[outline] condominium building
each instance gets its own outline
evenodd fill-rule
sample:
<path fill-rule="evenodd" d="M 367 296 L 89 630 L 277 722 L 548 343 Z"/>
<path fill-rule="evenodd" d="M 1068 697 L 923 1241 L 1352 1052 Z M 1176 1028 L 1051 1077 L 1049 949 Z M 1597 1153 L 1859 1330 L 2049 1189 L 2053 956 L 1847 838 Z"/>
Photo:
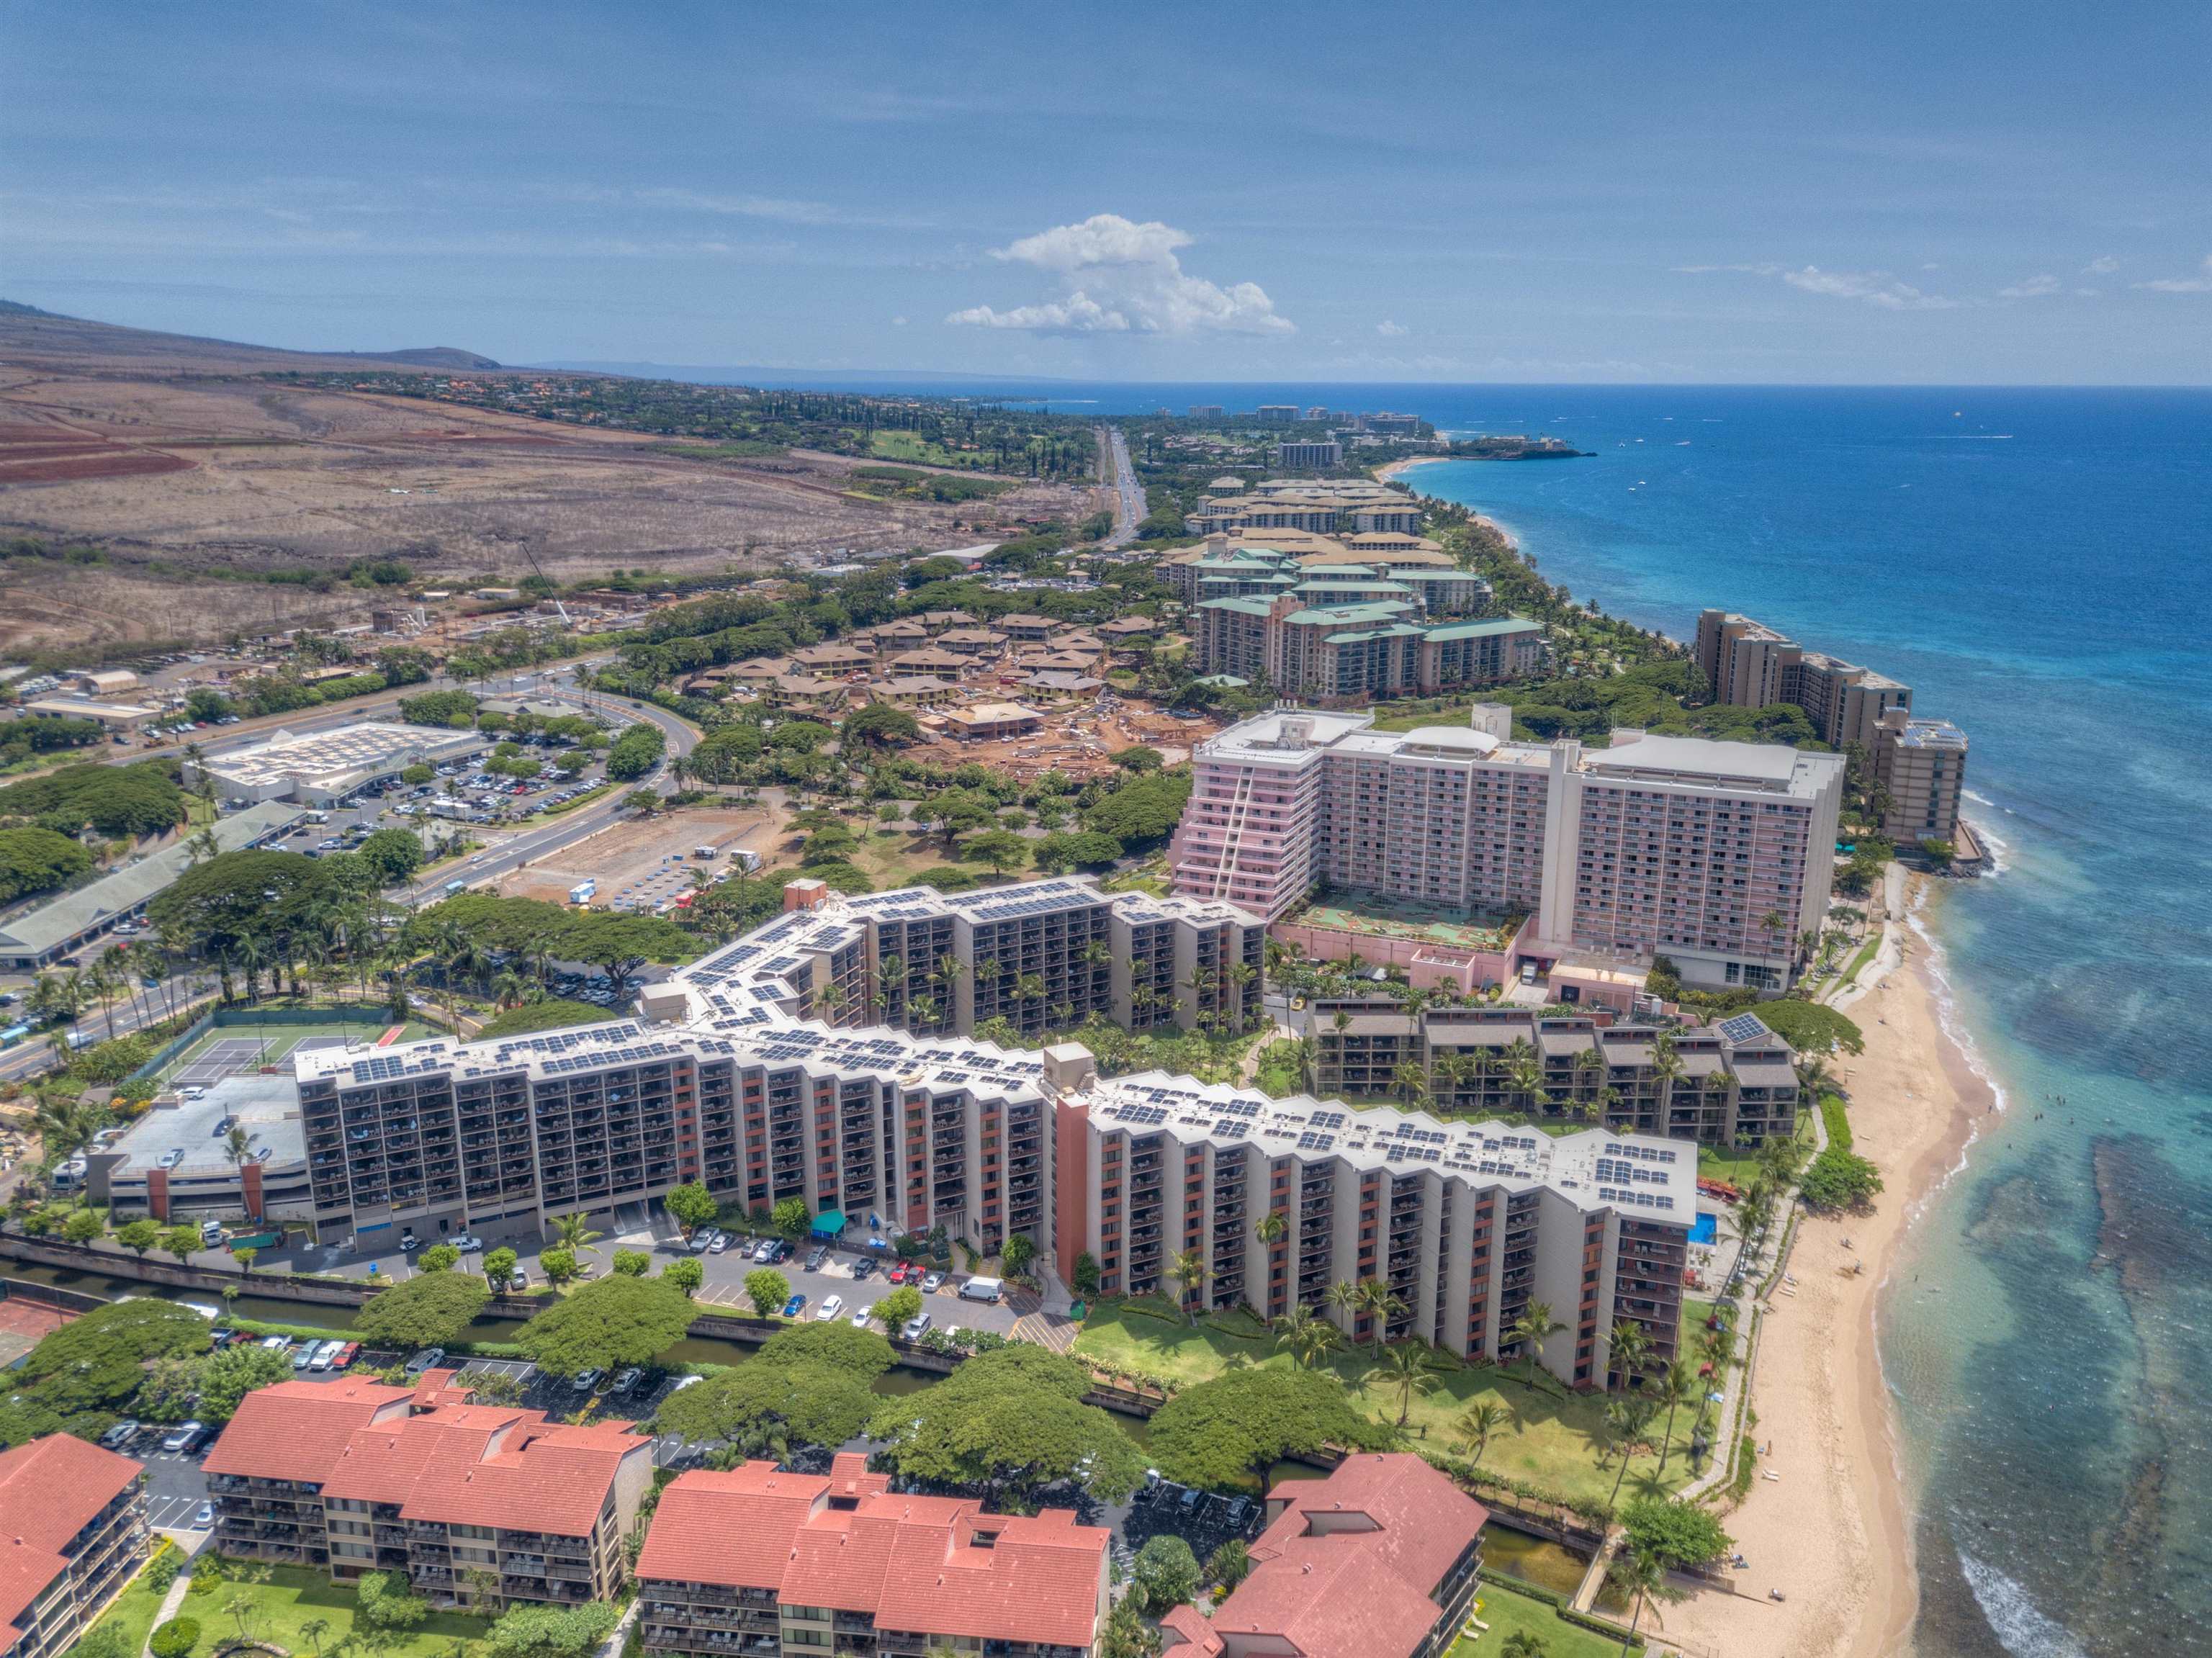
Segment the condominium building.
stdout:
<path fill-rule="evenodd" d="M 795 1474 L 759 1460 L 726 1472 L 685 1471 L 664 1490 L 638 1564 L 640 1638 L 647 1655 L 813 1658 L 830 1653 L 876 1655 L 878 1658 L 928 1658 L 943 1652 L 981 1652 L 1009 1658 L 1090 1658 L 1109 1608 L 1109 1530 L 1077 1524 L 1073 1511 L 1048 1509 L 1034 1516 L 986 1514 L 975 1500 L 890 1492 L 888 1476 L 867 1472 L 865 1455 L 839 1453 L 827 1474 Z"/>
<path fill-rule="evenodd" d="M 1267 1528 L 1249 1547 L 1250 1573 L 1209 1618 L 1190 1606 L 1175 1608 L 1160 1623 L 1165 1658 L 1437 1658 L 1452 1649 L 1470 1612 L 1478 1587 L 1486 1509 L 1417 1455 L 1393 1453 L 1350 1455 L 1325 1479 L 1289 1480 L 1277 1485 L 1267 1497 Z"/>
<path fill-rule="evenodd" d="M 144 1558 L 149 1539 L 140 1464 L 66 1434 L 53 1434 L 0 1452 L 0 1513 L 7 1530 L 0 1540 L 0 1658 L 54 1658 L 71 1648 L 132 1576 Z"/>
<path fill-rule="evenodd" d="M 624 1546 L 652 1481 L 653 1440 L 635 1434 L 626 1420 L 569 1426 L 534 1410 L 475 1405 L 450 1370 L 428 1370 L 412 1388 L 360 1381 L 283 1382 L 249 1392 L 204 1462 L 216 1512 L 215 1545 L 223 1555 L 326 1570 L 335 1582 L 350 1583 L 369 1570 L 398 1570 L 434 1601 L 495 1609 L 517 1600 L 567 1606 L 612 1598 L 627 1577 Z"/>
<path fill-rule="evenodd" d="M 1330 440 L 1286 440 L 1275 446 L 1273 462 L 1277 467 L 1287 470 L 1325 470 L 1335 468 L 1341 464 L 1343 452 L 1341 443 Z"/>
<path fill-rule="evenodd" d="M 1178 893 L 1226 901 L 1274 921 L 1324 884 L 1497 913 L 1533 914 L 1537 924 L 1522 949 L 1547 963 L 1576 947 L 1644 959 L 1664 953 L 1693 985 L 1782 987 L 1827 905 L 1827 863 L 1840 810 L 1844 759 L 1784 747 L 1613 732 L 1608 749 L 1511 740 L 1508 710 L 1478 704 L 1469 725 L 1378 733 L 1368 714 L 1284 708 L 1237 725 L 1199 746 L 1193 791 L 1169 853 Z"/>
<path fill-rule="evenodd" d="M 1422 1098 L 1437 1114 L 1453 1117 L 1521 1116 L 1733 1147 L 1750 1147 L 1796 1133 L 1801 1090 L 1790 1046 L 1751 1013 L 1710 1028 L 1668 1030 L 1504 1006 L 1428 1008 L 1413 1013 L 1394 1003 L 1316 999 L 1307 1008 L 1304 1029 L 1312 1044 L 1311 1085 L 1317 1095 L 1358 1100 Z"/>
<path fill-rule="evenodd" d="M 1389 1277 L 1409 1310 L 1392 1324 L 1493 1355 L 1533 1293 L 1578 1317 L 1540 1357 L 1567 1381 L 1584 1382 L 1603 1367 L 1601 1336 L 1617 1316 L 1647 1315 L 1670 1342 L 1674 1297 L 1630 1257 L 1671 1235 L 1678 1280 L 1682 1234 L 1695 1217 L 1691 1148 L 1593 1131 L 1565 1139 L 1382 1110 L 1355 1114 L 1309 1099 L 1285 1101 L 1158 1073 L 1103 1083 L 1080 1045 L 1026 1053 L 962 1036 L 835 1026 L 805 1017 L 823 983 L 848 983 L 865 1006 L 868 930 L 802 907 L 649 989 L 642 1018 L 472 1044 L 434 1039 L 361 1055 L 318 1049 L 293 1056 L 322 1235 L 435 1236 L 498 1221 L 648 1201 L 689 1181 L 755 1209 L 796 1196 L 815 1212 L 872 1216 L 894 1232 L 937 1227 L 987 1252 L 1018 1232 L 1069 1275 L 1080 1253 L 1092 1253 L 1111 1291 L 1157 1290 L 1173 1250 L 1206 1251 L 1209 1301 L 1280 1311 L 1291 1297 L 1310 1302 L 1336 1279 Z M 1107 995 L 1120 1006 L 1155 1009 L 1191 995 L 1257 998 L 1259 982 L 1208 965 L 1187 901 L 1146 900 L 1149 908 L 1117 904 L 1107 920 Z M 1261 1178 L 1299 1193 L 1293 1229 L 1262 1262 Z M 958 938 L 963 921 L 920 909 L 900 939 L 918 954 Z M 1171 1154 L 1191 1166 L 1173 1243 L 1156 1212 L 1172 1190 L 1160 1168 Z M 406 1395 L 367 1394 L 367 1416 L 405 1406 Z M 1387 1191 L 1392 1236 L 1383 1254 L 1373 1223 Z M 1611 1264 L 1584 1285 L 1582 1254 L 1594 1248 Z M 1238 921 L 1236 938 L 1256 957 L 1260 933 Z M 333 1409 L 346 1393 L 313 1388 Z"/>
<path fill-rule="evenodd" d="M 1873 750 L 1875 775 L 1888 799 L 1881 823 L 1882 835 L 1905 845 L 1924 840 L 1951 841 L 1956 839 L 1969 745 L 1964 732 L 1947 720 L 1911 718 L 1899 708 L 1885 714 Z"/>
<path fill-rule="evenodd" d="M 1302 1096 L 1277 1101 L 1255 1091 L 1152 1072 L 1099 1083 L 1060 1070 L 1056 1108 L 1061 1210 L 1055 1251 L 1064 1277 L 1089 1253 L 1104 1294 L 1182 1294 L 1194 1304 L 1280 1316 L 1296 1304 L 1323 1309 L 1353 1339 L 1414 1336 L 1471 1358 L 1509 1361 L 1522 1355 L 1516 1323 L 1540 1300 L 1560 1326 L 1534 1356 L 1571 1386 L 1598 1386 L 1608 1374 L 1611 1330 L 1623 1319 L 1642 1325 L 1664 1363 L 1677 1350 L 1686 1231 L 1696 1218 L 1696 1147 L 1687 1143 L 1595 1130 L 1563 1135 L 1377 1106 L 1363 1111 Z M 1327 1309 L 1332 1284 L 1379 1280 L 1390 1297 L 1380 1308 Z M 1188 1251 L 1204 1265 L 1201 1281 L 1181 1290 L 1168 1268 Z M 1047 1051 L 1047 1078 L 1070 1062 L 1058 1049 Z"/>
<path fill-rule="evenodd" d="M 1883 718 L 1892 709 L 1911 710 L 1911 688 L 1874 671 L 1803 647 L 1767 625 L 1733 613 L 1711 609 L 1700 614 L 1694 652 L 1716 702 L 1753 708 L 1790 703 L 1804 710 L 1820 740 L 1839 749 L 1853 742 L 1872 750 Z"/>
<path fill-rule="evenodd" d="M 1540 624 L 1515 617 L 1430 623 L 1425 621 L 1425 585 L 1370 574 L 1356 567 L 1305 580 L 1285 592 L 1279 578 L 1247 574 L 1238 580 L 1277 592 L 1204 600 L 1194 610 L 1194 665 L 1202 675 L 1225 673 L 1269 684 L 1283 694 L 1321 703 L 1358 703 L 1410 695 L 1436 695 L 1530 677 L 1542 669 L 1543 636 Z M 1451 600 L 1448 582 L 1439 595 Z"/>

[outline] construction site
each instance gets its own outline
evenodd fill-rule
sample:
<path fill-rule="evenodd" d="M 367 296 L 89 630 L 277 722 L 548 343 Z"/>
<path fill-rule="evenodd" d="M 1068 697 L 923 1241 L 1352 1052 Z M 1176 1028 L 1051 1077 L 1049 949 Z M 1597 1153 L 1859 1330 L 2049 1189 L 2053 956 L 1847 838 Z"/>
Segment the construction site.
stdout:
<path fill-rule="evenodd" d="M 1026 782 L 1053 770 L 1079 780 L 1112 772 L 1114 754 L 1136 746 L 1154 749 L 1169 767 L 1189 762 L 1194 745 L 1215 735 L 1225 723 L 1212 715 L 1170 712 L 1108 695 L 1081 705 L 988 704 L 993 712 L 1014 708 L 1026 718 L 1001 717 L 978 726 L 990 735 L 964 736 L 958 720 L 926 714 L 919 717 L 926 740 L 908 751 L 916 758 L 943 764 L 980 763 Z"/>
<path fill-rule="evenodd" d="M 751 859 L 773 863 L 785 837 L 786 810 L 766 802 L 757 808 L 698 807 L 665 816 L 631 817 L 507 875 L 498 885 L 503 895 L 627 913 L 654 914 L 682 908 L 686 894 L 725 872 L 745 872 Z"/>

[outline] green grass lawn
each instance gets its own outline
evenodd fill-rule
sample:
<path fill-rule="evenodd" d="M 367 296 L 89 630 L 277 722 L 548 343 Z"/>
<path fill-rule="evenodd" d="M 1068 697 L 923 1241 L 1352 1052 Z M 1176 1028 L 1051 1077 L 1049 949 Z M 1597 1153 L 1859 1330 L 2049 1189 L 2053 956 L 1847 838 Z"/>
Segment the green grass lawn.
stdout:
<path fill-rule="evenodd" d="M 978 470 L 984 466 L 981 456 L 951 451 L 933 440 L 925 439 L 913 430 L 878 430 L 870 434 L 870 452 L 873 457 L 883 459 L 944 467 Z"/>
<path fill-rule="evenodd" d="M 328 1654 L 351 1637 L 356 1606 L 353 1591 L 332 1584 L 321 1572 L 299 1568 L 275 1567 L 267 1582 L 243 1586 L 255 1603 L 246 1624 L 252 1637 L 300 1654 L 312 1654 L 318 1645 L 301 1632 L 304 1624 L 322 1619 L 330 1626 L 318 1635 L 320 1650 Z M 451 1612 L 438 1612 L 380 1651 L 383 1658 L 453 1658 L 458 1643 L 464 1656 L 482 1652 L 488 1621 Z M 238 1619 L 224 1610 L 234 1589 L 227 1582 L 210 1594 L 188 1595 L 186 1610 L 202 1624 L 202 1637 L 195 1655 L 210 1653 L 218 1643 L 238 1637 Z"/>
<path fill-rule="evenodd" d="M 143 1567 L 107 1611 L 98 1619 L 95 1627 L 118 1629 L 122 1635 L 122 1649 L 132 1658 L 143 1653 L 163 1594 L 149 1587 Z M 174 1545 L 161 1545 L 173 1552 Z"/>
<path fill-rule="evenodd" d="M 1486 1581 L 1479 1587 L 1475 1617 L 1489 1626 L 1483 1634 L 1462 1637 L 1449 1649 L 1449 1658 L 1499 1658 L 1507 1640 L 1516 1632 L 1526 1631 L 1542 1641 L 1545 1658 L 1617 1658 L 1620 1643 L 1563 1619 L 1549 1603 Z"/>
<path fill-rule="evenodd" d="M 1492 1436 L 1480 1466 L 1488 1473 L 1526 1481 L 1571 1497 L 1607 1501 L 1613 1492 L 1618 1462 L 1599 1462 L 1606 1399 L 1599 1394 L 1577 1394 L 1549 1380 L 1531 1387 L 1519 1370 L 1466 1365 L 1439 1369 L 1436 1390 L 1412 1400 L 1406 1432 L 1409 1442 L 1457 1452 L 1450 1427 L 1474 1405 L 1487 1398 L 1504 1404 L 1511 1417 Z M 1103 1300 L 1093 1306 L 1074 1351 L 1102 1368 L 1186 1386 L 1218 1376 L 1232 1359 L 1263 1365 L 1290 1365 L 1261 1321 L 1241 1312 L 1208 1315 L 1194 1327 L 1176 1321 L 1164 1302 L 1133 1303 Z M 1663 1483 L 1657 1475 L 1656 1455 L 1638 1454 L 1621 1485 L 1619 1501 L 1673 1491 L 1691 1476 L 1686 1453 L 1692 1416 L 1678 1412 Z M 1378 1380 L 1368 1381 L 1376 1359 L 1364 1345 L 1340 1350 L 1332 1367 L 1352 1391 L 1356 1406 L 1370 1415 L 1395 1424 L 1399 1412 L 1398 1397 Z M 1652 1430 L 1654 1451 L 1663 1415 Z"/>

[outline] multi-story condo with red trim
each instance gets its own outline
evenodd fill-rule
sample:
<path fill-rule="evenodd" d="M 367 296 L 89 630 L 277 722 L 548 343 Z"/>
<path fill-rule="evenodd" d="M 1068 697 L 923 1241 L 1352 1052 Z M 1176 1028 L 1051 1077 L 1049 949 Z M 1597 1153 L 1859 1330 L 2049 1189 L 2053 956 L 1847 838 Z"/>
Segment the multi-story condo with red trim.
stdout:
<path fill-rule="evenodd" d="M 1510 709 L 1478 704 L 1468 724 L 1378 733 L 1367 714 L 1283 708 L 1237 725 L 1200 746 L 1191 798 L 1170 849 L 1176 891 L 1193 898 L 1226 901 L 1274 921 L 1324 885 L 1534 920 L 1520 953 L 1545 962 L 1577 950 L 1644 958 L 1663 953 L 1692 985 L 1783 987 L 1802 954 L 1801 938 L 1820 927 L 1828 902 L 1827 865 L 1842 803 L 1843 756 L 1781 747 L 1616 731 L 1603 750 L 1566 739 L 1542 744 L 1510 738 Z"/>
<path fill-rule="evenodd" d="M 325 1570 L 336 1582 L 353 1582 L 369 1570 L 404 1570 L 417 1590 L 441 1602 L 495 1608 L 517 1600 L 568 1605 L 611 1598 L 627 1578 L 625 1545 L 652 1482 L 653 1442 L 614 1419 L 581 1427 L 556 1422 L 537 1410 L 475 1405 L 450 1370 L 430 1370 L 411 1388 L 359 1381 L 280 1383 L 249 1393 L 204 1461 L 216 1513 L 216 1546 L 225 1555 Z"/>
<path fill-rule="evenodd" d="M 70 1649 L 136 1572 L 145 1555 L 148 1531 L 139 1463 L 64 1434 L 55 1434 L 0 1452 L 0 1510 L 7 1532 L 0 1540 L 0 1658 L 52 1658 Z"/>
<path fill-rule="evenodd" d="M 654 1658 L 720 1658 L 731 1654 L 799 1658 L 833 1653 L 915 1658 L 945 1652 L 990 1653 L 1006 1658 L 1091 1658 L 1109 1606 L 1109 1530 L 1077 1524 L 1073 1511 L 1048 1509 L 1034 1516 L 985 1514 L 976 1500 L 890 1492 L 888 1476 L 867 1473 L 865 1455 L 838 1454 L 828 1475 L 790 1473 L 762 1461 L 725 1472 L 686 1471 L 664 1491 L 637 1566 L 640 1640 Z"/>

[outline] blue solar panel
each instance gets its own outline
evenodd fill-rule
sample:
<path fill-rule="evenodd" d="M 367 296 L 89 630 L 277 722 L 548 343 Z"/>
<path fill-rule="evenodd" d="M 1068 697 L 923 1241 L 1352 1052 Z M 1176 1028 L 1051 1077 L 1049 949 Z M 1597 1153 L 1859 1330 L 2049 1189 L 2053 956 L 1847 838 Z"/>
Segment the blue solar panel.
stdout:
<path fill-rule="evenodd" d="M 1732 1045 L 1741 1045 L 1756 1042 L 1772 1035 L 1771 1031 L 1754 1015 L 1744 1012 L 1725 1021 L 1718 1027 L 1723 1038 Z"/>

